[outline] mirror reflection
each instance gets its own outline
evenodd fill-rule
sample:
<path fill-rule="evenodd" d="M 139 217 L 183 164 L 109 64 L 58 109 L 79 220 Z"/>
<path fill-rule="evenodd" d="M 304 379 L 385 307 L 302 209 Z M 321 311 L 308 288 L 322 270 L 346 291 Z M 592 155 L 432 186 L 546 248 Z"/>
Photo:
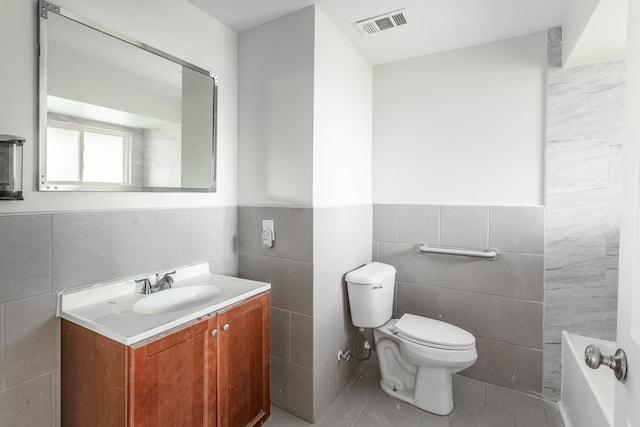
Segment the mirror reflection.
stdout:
<path fill-rule="evenodd" d="M 72 19 L 45 2 L 49 7 L 48 13 L 41 15 L 40 191 L 215 191 L 215 140 L 217 80 L 213 74 L 130 39 L 108 32 L 102 28 Z"/>

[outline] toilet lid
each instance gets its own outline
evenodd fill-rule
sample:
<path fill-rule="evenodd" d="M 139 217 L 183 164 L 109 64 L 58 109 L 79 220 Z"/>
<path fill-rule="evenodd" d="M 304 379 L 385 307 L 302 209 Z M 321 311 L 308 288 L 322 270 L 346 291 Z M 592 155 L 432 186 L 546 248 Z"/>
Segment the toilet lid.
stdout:
<path fill-rule="evenodd" d="M 397 335 L 402 336 L 412 341 L 432 347 L 447 349 L 467 349 L 475 347 L 475 339 L 472 334 L 463 329 L 447 323 L 433 319 L 423 317 L 410 314 L 404 314 L 395 324 L 394 328 Z"/>

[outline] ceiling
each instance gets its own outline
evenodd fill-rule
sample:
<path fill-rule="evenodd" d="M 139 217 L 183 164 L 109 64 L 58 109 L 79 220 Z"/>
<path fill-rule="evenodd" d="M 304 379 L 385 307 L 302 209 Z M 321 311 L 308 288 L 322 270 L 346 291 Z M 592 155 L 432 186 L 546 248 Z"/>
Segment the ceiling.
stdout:
<path fill-rule="evenodd" d="M 572 0 L 271 0 L 188 0 L 193 4 L 202 9 L 223 23 L 239 32 L 294 12 L 315 3 L 374 65 L 460 48 L 481 44 L 531 33 L 562 25 Z M 407 24 L 365 37 L 354 23 L 358 21 L 406 7 Z"/>

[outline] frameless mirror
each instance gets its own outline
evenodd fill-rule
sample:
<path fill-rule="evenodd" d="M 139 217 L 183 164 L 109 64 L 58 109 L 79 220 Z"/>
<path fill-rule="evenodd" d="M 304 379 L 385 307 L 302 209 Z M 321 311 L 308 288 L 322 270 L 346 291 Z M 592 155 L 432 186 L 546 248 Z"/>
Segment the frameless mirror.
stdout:
<path fill-rule="evenodd" d="M 39 0 L 40 26 L 40 129 L 39 190 L 45 191 L 215 191 L 217 99 L 218 80 L 214 74 L 142 43 L 104 28 L 46 1 Z"/>

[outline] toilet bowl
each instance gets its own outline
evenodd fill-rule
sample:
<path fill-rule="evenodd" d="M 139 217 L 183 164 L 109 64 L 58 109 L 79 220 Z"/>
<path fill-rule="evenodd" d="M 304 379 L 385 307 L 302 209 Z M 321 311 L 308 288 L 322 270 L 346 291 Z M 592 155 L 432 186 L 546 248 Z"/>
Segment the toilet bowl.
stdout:
<path fill-rule="evenodd" d="M 430 412 L 440 415 L 450 414 L 454 406 L 452 386 L 452 375 L 472 365 L 477 359 L 474 336 L 464 330 L 443 322 L 406 313 L 399 319 L 392 319 L 383 325 L 373 330 L 381 376 L 380 386 L 388 394 Z M 459 332 L 466 340 L 441 340 L 437 341 L 429 336 L 430 328 L 425 328 L 421 336 L 430 337 L 422 341 L 407 335 L 396 327 L 398 323 L 402 324 L 408 318 L 415 322 L 420 323 L 443 330 Z"/>
<path fill-rule="evenodd" d="M 477 359 L 474 336 L 463 329 L 441 321 L 406 313 L 398 319 L 391 319 L 393 296 L 395 285 L 395 267 L 386 264 L 374 262 L 349 272 L 346 276 L 353 325 L 360 328 L 373 328 L 373 332 L 381 375 L 380 386 L 388 394 L 425 410 L 440 415 L 449 414 L 453 409 L 452 374 L 471 366 Z"/>

